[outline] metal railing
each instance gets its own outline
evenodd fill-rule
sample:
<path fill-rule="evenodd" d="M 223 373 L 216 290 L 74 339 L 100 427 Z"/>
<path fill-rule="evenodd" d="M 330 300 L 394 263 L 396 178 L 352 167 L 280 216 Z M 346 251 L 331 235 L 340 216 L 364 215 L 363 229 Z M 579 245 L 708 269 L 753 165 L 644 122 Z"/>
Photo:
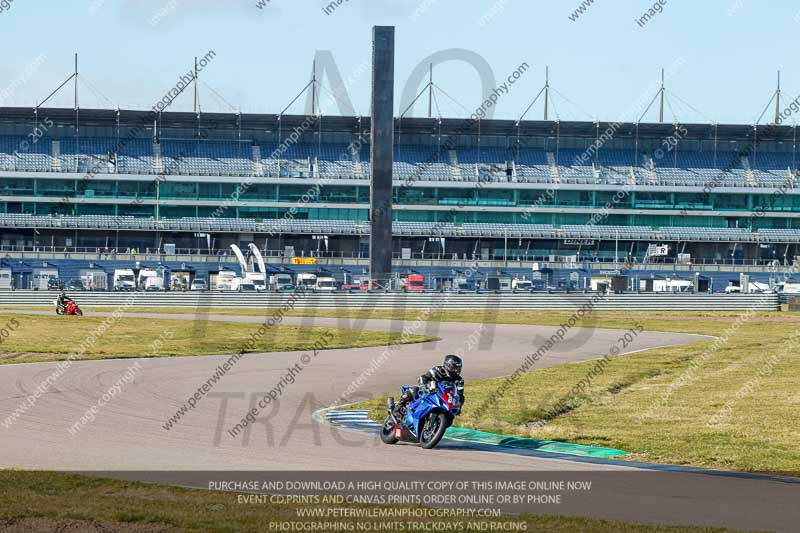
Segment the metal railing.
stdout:
<path fill-rule="evenodd" d="M 429 292 L 419 293 L 357 291 L 353 293 L 308 293 L 293 304 L 299 308 L 324 308 L 427 309 L 457 309 L 552 310 L 573 311 L 590 302 L 595 310 L 614 310 L 619 311 L 646 310 L 739 311 L 749 309 L 760 311 L 780 311 L 780 303 L 778 294 L 635 293 L 607 294 L 599 298 L 597 293 L 584 292 L 482 293 Z M 201 307 L 268 308 L 275 309 L 283 307 L 293 293 L 180 292 L 126 293 L 102 292 L 81 292 L 73 295 L 82 306 L 118 306 L 127 300 L 134 307 L 175 307 L 194 308 Z M 0 306 L 51 306 L 54 298 L 53 293 L 30 291 L 0 291 Z"/>
<path fill-rule="evenodd" d="M 617 258 L 575 254 L 567 250 L 553 250 L 545 253 L 527 254 L 519 254 L 511 251 L 507 254 L 492 253 L 485 255 L 430 252 L 413 252 L 409 255 L 397 252 L 392 254 L 394 260 L 418 260 L 442 262 L 481 262 L 485 261 L 515 263 L 545 263 L 568 264 L 578 267 L 600 264 L 605 265 L 620 265 L 625 263 L 628 258 L 621 255 Z M 45 257 L 38 254 L 79 255 L 95 255 L 107 259 L 119 256 L 121 260 L 136 255 L 163 256 L 168 260 L 172 256 L 197 256 L 224 259 L 228 257 L 235 258 L 228 248 L 215 249 L 203 248 L 176 248 L 174 253 L 166 254 L 162 248 L 106 247 L 91 246 L 83 247 L 0 245 L 0 254 L 12 254 L 20 258 L 36 258 Z M 764 258 L 693 258 L 688 262 L 669 257 L 660 258 L 656 261 L 645 261 L 643 255 L 638 255 L 633 260 L 633 264 L 645 268 L 669 266 L 688 269 L 711 266 L 735 266 L 792 267 L 792 261 Z M 294 257 L 324 259 L 342 259 L 365 260 L 369 259 L 369 252 L 362 251 L 297 250 Z M 286 257 L 283 250 L 261 249 L 263 258 L 284 259 L 290 262 L 291 257 Z"/>

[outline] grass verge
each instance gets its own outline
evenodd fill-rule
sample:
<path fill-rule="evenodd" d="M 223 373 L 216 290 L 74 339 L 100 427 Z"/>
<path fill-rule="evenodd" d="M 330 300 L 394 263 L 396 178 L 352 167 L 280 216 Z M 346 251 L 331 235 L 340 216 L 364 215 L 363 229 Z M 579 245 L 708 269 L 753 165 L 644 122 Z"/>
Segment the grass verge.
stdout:
<path fill-rule="evenodd" d="M 291 326 L 278 325 L 268 328 L 266 333 L 256 337 L 252 348 L 247 348 L 252 335 L 261 328 L 261 324 L 206 321 L 158 320 L 123 317 L 117 320 L 100 317 L 71 317 L 0 313 L 0 349 L 0 363 L 46 361 L 65 359 L 71 353 L 87 347 L 81 359 L 100 359 L 116 357 L 147 357 L 203 355 L 248 352 L 267 352 L 305 350 L 322 347 L 326 349 L 377 346 L 400 342 L 422 342 L 434 339 L 427 336 L 404 336 L 400 333 L 321 327 Z"/>

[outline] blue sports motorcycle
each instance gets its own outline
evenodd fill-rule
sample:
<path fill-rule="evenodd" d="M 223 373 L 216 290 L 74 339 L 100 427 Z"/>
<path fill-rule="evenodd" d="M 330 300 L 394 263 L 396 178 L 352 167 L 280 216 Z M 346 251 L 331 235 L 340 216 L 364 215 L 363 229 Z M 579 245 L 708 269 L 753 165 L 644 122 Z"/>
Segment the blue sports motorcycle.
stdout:
<path fill-rule="evenodd" d="M 418 443 L 425 449 L 430 449 L 436 446 L 461 410 L 461 400 L 455 384 L 446 382 L 432 382 L 432 388 L 422 391 L 417 387 L 402 387 L 402 393 L 412 388 L 415 396 L 401 413 L 395 414 L 395 400 L 391 396 L 387 402 L 388 415 L 381 430 L 381 440 L 387 444 L 395 444 L 400 441 Z"/>

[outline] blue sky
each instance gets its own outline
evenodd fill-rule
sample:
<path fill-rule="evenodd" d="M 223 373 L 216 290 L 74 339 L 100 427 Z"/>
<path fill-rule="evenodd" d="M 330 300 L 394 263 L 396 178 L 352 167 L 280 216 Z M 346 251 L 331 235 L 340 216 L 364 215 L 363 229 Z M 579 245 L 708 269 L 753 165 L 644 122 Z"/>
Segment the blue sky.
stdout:
<path fill-rule="evenodd" d="M 1 105 L 35 105 L 71 73 L 73 51 L 80 53 L 81 75 L 115 104 L 125 108 L 150 108 L 191 66 L 192 58 L 212 50 L 217 54 L 201 75 L 201 105 L 206 112 L 227 110 L 207 85 L 243 111 L 276 113 L 286 106 L 309 80 L 312 61 L 317 50 L 330 50 L 343 78 L 354 77 L 349 93 L 357 113 L 369 113 L 369 73 L 352 76 L 369 57 L 371 27 L 377 24 L 397 26 L 396 108 L 410 72 L 431 54 L 451 49 L 465 49 L 486 60 L 499 84 L 523 62 L 530 67 L 497 103 L 495 118 L 518 118 L 543 85 L 545 65 L 550 65 L 554 104 L 550 114 L 565 120 L 633 120 L 641 113 L 654 92 L 661 67 L 673 70 L 667 88 L 702 113 L 695 112 L 673 97 L 669 99 L 678 120 L 686 122 L 715 120 L 724 123 L 754 123 L 774 90 L 776 69 L 781 69 L 786 104 L 800 93 L 797 46 L 800 29 L 800 4 L 787 0 L 709 0 L 705 1 L 667 0 L 661 11 L 642 27 L 636 22 L 654 2 L 627 0 L 596 0 L 574 21 L 569 18 L 581 1 L 493 0 L 348 0 L 327 15 L 322 8 L 329 3 L 316 0 L 271 0 L 263 10 L 252 0 L 14 0 L 0 14 L 4 51 L 0 74 L 0 91 L 21 76 L 40 53 L 46 58 Z M 481 79 L 470 65 L 452 60 L 435 67 L 435 83 L 468 110 L 481 105 Z M 85 84 L 81 88 L 81 107 L 112 107 Z M 442 116 L 467 116 L 466 111 L 439 92 L 437 98 Z M 173 110 L 191 110 L 192 98 L 188 93 L 175 101 Z M 51 100 L 54 105 L 72 106 L 71 89 Z M 526 118 L 542 118 L 541 100 Z M 326 106 L 326 114 L 339 114 L 335 106 Z M 656 119 L 655 106 L 644 120 Z M 674 113 L 668 108 L 665 116 L 672 122 Z M 302 102 L 290 110 L 303 112 Z"/>

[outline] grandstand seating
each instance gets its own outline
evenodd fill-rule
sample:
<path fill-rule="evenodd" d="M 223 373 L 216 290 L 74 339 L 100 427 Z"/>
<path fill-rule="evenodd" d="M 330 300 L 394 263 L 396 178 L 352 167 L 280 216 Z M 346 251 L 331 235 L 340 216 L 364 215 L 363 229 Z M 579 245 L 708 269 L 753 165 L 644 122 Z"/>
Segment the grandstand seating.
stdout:
<path fill-rule="evenodd" d="M 29 136 L 0 136 L 0 152 L 3 156 L 0 160 L 1 170 L 20 171 L 50 171 L 52 167 L 52 146 L 51 139 L 44 137 L 35 140 Z"/>
<path fill-rule="evenodd" d="M 796 168 L 797 162 L 793 154 L 787 153 L 763 152 L 757 152 L 749 155 L 750 163 L 753 169 L 768 170 L 786 170 L 792 168 Z"/>
<path fill-rule="evenodd" d="M 531 183 L 602 184 L 620 185 L 634 182 L 641 185 L 702 186 L 712 182 L 718 187 L 794 187 L 795 157 L 792 153 L 758 152 L 742 157 L 734 151 L 703 152 L 683 151 L 649 154 L 627 150 L 602 148 L 588 157 L 581 157 L 586 151 L 578 148 L 496 147 L 465 147 L 450 151 L 435 145 L 401 144 L 395 146 L 394 176 L 399 180 L 430 181 L 505 181 Z M 362 144 L 359 154 L 347 143 L 262 143 L 256 147 L 251 140 L 242 142 L 204 139 L 161 139 L 157 145 L 149 138 L 126 139 L 65 137 L 59 139 L 44 137 L 32 142 L 28 136 L 0 136 L 0 170 L 39 172 L 81 172 L 217 176 L 317 177 L 367 180 L 370 176 L 369 146 Z M 653 169 L 645 166 L 652 155 Z"/>
<path fill-rule="evenodd" d="M 455 224 L 448 222 L 395 222 L 392 229 L 396 235 L 423 236 L 437 235 L 459 237 L 496 237 L 554 239 L 579 238 L 612 240 L 617 239 L 659 241 L 744 242 L 800 242 L 800 229 L 762 229 L 757 231 L 741 228 L 695 227 L 660 227 L 608 225 L 573 225 L 474 223 Z M 367 235 L 370 228 L 368 222 L 356 223 L 347 220 L 253 219 L 243 219 L 212 217 L 193 217 L 160 219 L 126 216 L 92 215 L 74 216 L 58 216 L 19 214 L 0 214 L 0 225 L 6 227 L 81 229 L 110 229 L 133 230 L 240 232 L 262 233 L 279 231 L 283 233 L 344 235 L 351 234 Z"/>

